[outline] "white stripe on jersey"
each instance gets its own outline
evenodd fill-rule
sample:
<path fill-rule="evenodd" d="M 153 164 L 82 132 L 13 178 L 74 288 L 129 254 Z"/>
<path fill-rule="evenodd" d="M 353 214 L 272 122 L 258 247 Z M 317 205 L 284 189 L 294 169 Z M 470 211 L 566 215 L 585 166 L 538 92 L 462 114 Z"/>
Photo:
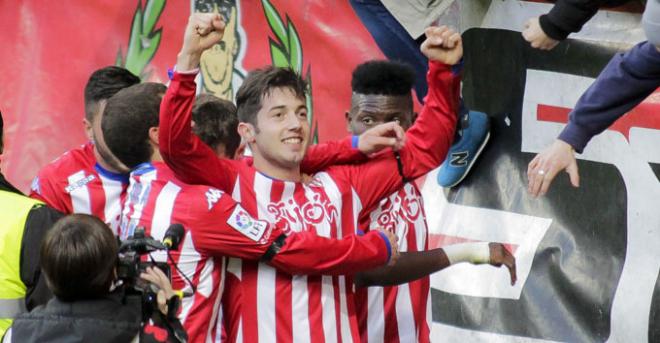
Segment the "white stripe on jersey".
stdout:
<path fill-rule="evenodd" d="M 193 246 L 191 232 L 187 231 L 180 251 L 181 251 L 177 265 L 180 270 L 180 273 L 182 273 L 192 280 L 196 269 L 197 264 L 200 260 L 199 254 L 195 251 Z M 193 296 L 182 298 L 182 309 L 179 318 L 182 323 L 184 323 L 198 295 L 196 292 Z M 192 289 L 189 284 L 185 282 L 186 285 L 183 290 L 184 291 L 192 292 Z M 187 259 L 190 259 L 189 263 L 185 263 Z"/>
<path fill-rule="evenodd" d="M 384 342 L 384 331 L 385 321 L 383 308 L 384 300 L 384 293 L 381 287 L 368 287 L 367 290 L 368 304 L 367 327 L 368 343 L 375 343 Z"/>
<path fill-rule="evenodd" d="M 341 324 L 336 322 L 336 317 L 335 304 L 333 280 L 332 276 L 322 276 L 321 282 L 322 282 L 321 288 L 322 316 L 325 340 L 326 343 L 331 342 L 338 342 L 337 332 L 336 327 Z"/>
<path fill-rule="evenodd" d="M 215 329 L 215 342 L 221 342 L 223 325 L 223 313 L 221 303 L 222 296 L 224 291 L 225 275 L 224 270 L 225 270 L 227 258 L 220 258 L 221 263 L 220 267 L 222 272 L 220 281 L 219 290 L 215 299 L 211 318 L 210 323 L 216 322 Z M 211 339 L 213 331 L 214 325 L 209 325 L 209 330 L 207 334 L 207 343 L 212 343 Z"/>
<path fill-rule="evenodd" d="M 81 186 L 73 189 L 70 193 L 73 209 L 73 213 L 91 214 L 91 201 L 88 186 L 85 184 Z M 85 172 L 86 171 L 82 170 L 78 172 L 73 174 L 68 177 L 68 181 L 69 185 L 73 185 L 85 178 Z"/>
<path fill-rule="evenodd" d="M 152 220 L 150 233 L 153 238 L 159 241 L 163 240 L 166 231 L 170 224 L 173 209 L 175 201 L 181 189 L 182 188 L 171 182 L 168 182 L 159 193 L 156 200 L 154 212 Z"/>
<path fill-rule="evenodd" d="M 416 327 L 413 315 L 409 283 L 398 286 L 395 303 L 397 323 L 398 327 L 399 341 L 401 343 L 413 343 L 417 342 Z M 421 322 L 419 325 L 423 325 Z"/>
<path fill-rule="evenodd" d="M 292 308 L 297 309 L 292 314 L 292 324 L 293 342 L 310 342 L 311 334 L 311 330 L 309 320 L 309 299 L 307 279 L 307 275 L 297 275 L 292 277 L 292 292 L 291 296 Z"/>
<path fill-rule="evenodd" d="M 340 313 L 348 313 L 346 294 L 346 280 L 344 275 L 338 277 L 339 294 L 340 308 Z M 341 327 L 341 332 L 342 342 L 351 342 L 352 340 L 351 326 L 347 315 L 340 315 Z"/>
<path fill-rule="evenodd" d="M 105 198 L 104 215 L 105 221 L 113 231 L 114 235 L 118 234 L 118 226 L 122 209 L 121 202 L 121 196 L 124 187 L 122 182 L 104 177 L 102 174 L 99 174 L 103 189 Z"/>
<path fill-rule="evenodd" d="M 261 263 L 257 267 L 257 311 L 258 337 L 270 337 L 276 340 L 276 306 L 275 302 L 276 280 L 276 269 Z M 272 182 L 267 177 L 257 174 L 254 181 L 254 189 L 259 190 L 256 194 L 258 206 L 257 210 L 259 219 L 265 219 L 270 222 L 275 222 L 275 218 L 264 205 L 270 204 L 270 198 Z"/>
<path fill-rule="evenodd" d="M 139 176 L 141 182 L 129 185 L 132 188 L 141 187 L 136 190 L 140 192 L 139 193 L 136 200 L 131 198 L 135 191 L 134 189 L 128 189 L 128 195 L 127 204 L 125 205 L 124 216 L 127 216 L 130 209 L 129 202 L 133 207 L 133 211 L 127 224 L 122 222 L 122 239 L 125 239 L 133 234 L 134 230 L 140 223 L 143 208 L 147 205 L 147 201 L 151 190 L 151 183 L 156 177 L 156 172 L 150 172 Z M 135 200 L 134 205 L 132 200 Z"/>

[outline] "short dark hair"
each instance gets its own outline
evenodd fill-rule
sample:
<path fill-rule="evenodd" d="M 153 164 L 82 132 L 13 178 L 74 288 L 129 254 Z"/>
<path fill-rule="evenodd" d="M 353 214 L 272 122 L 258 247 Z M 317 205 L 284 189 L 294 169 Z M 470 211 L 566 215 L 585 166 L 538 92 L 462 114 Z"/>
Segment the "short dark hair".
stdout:
<path fill-rule="evenodd" d="M 85 87 L 84 93 L 85 113 L 85 118 L 91 122 L 98 110 L 100 100 L 107 100 L 119 91 L 132 85 L 140 83 L 140 79 L 125 68 L 114 66 L 108 66 L 94 71 L 90 76 Z"/>
<path fill-rule="evenodd" d="M 372 60 L 359 65 L 355 69 L 352 74 L 351 88 L 353 92 L 363 94 L 392 95 L 403 95 L 410 94 L 415 80 L 415 74 L 413 69 L 408 65 L 400 62 L 380 60 Z"/>
<path fill-rule="evenodd" d="M 239 89 L 236 96 L 236 102 L 238 117 L 240 121 L 250 123 L 256 126 L 256 118 L 257 112 L 261 109 L 263 98 L 268 95 L 273 89 L 280 88 L 289 88 L 298 98 L 305 99 L 308 85 L 306 81 L 294 71 L 290 68 L 268 66 L 263 68 L 254 70 L 249 72 Z"/>
<path fill-rule="evenodd" d="M 241 140 L 237 130 L 238 120 L 236 106 L 231 102 L 209 94 L 201 94 L 197 98 L 192 111 L 192 117 L 195 124 L 192 131 L 206 144 L 212 148 L 216 149 L 219 144 L 223 144 L 225 149 L 225 155 L 230 158 L 234 155 L 240 144 Z"/>
<path fill-rule="evenodd" d="M 106 144 L 114 156 L 131 170 L 141 163 L 151 161 L 152 148 L 149 142 L 149 128 L 159 126 L 159 110 L 162 97 L 166 90 L 165 85 L 158 83 L 142 83 L 123 89 L 109 99 L 105 108 L 101 124 L 102 132 Z"/>
<path fill-rule="evenodd" d="M 55 296 L 64 301 L 99 298 L 109 293 L 110 286 L 113 281 L 118 249 L 116 240 L 110 228 L 98 218 L 84 214 L 73 214 L 62 218 L 55 223 L 42 242 L 40 249 L 40 263 L 48 285 Z"/>

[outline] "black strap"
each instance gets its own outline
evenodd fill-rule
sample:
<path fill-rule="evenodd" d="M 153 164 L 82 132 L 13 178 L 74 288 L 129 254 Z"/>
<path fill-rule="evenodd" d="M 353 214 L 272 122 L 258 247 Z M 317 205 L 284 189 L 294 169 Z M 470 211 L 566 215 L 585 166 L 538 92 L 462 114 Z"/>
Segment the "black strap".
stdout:
<path fill-rule="evenodd" d="M 282 234 L 275 239 L 261 258 L 262 263 L 263 262 L 267 262 L 271 261 L 274 256 L 278 253 L 284 245 L 285 245 L 287 236 L 286 234 Z"/>
<path fill-rule="evenodd" d="M 398 172 L 402 179 L 403 184 L 405 184 L 411 181 L 411 180 L 407 178 L 404 174 L 403 165 L 400 154 L 398 151 L 393 153 L 397 162 L 397 166 Z"/>

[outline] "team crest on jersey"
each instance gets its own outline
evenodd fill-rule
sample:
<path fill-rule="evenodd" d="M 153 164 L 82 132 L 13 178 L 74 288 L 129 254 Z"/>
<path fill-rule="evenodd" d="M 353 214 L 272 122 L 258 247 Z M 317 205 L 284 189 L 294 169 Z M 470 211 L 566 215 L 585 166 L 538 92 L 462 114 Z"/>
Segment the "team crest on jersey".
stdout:
<path fill-rule="evenodd" d="M 258 243 L 268 227 L 268 224 L 264 221 L 258 220 L 249 215 L 250 214 L 239 205 L 237 204 L 227 222 L 229 225 L 247 237 Z"/>
<path fill-rule="evenodd" d="M 213 188 L 209 188 L 207 192 L 205 194 L 207 200 L 208 206 L 208 210 L 212 210 L 210 209 L 218 202 L 222 195 L 222 191 Z"/>
<path fill-rule="evenodd" d="M 92 181 L 97 177 L 94 175 L 89 175 L 86 177 L 82 178 L 78 180 L 73 183 L 71 183 L 66 187 L 65 188 L 66 193 L 70 193 L 77 189 L 86 185 L 90 182 Z"/>

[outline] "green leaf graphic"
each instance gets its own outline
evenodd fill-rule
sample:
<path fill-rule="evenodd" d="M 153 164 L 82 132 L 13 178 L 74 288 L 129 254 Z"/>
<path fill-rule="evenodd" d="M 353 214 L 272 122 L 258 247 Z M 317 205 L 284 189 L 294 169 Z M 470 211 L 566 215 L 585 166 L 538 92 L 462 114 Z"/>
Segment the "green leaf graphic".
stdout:
<path fill-rule="evenodd" d="M 289 67 L 301 75 L 303 70 L 303 55 L 302 44 L 298 33 L 293 23 L 287 15 L 285 25 L 280 15 L 269 0 L 261 0 L 267 22 L 275 38 L 269 38 L 269 43 L 272 65 L 279 67 Z M 304 77 L 308 84 L 306 103 L 308 110 L 308 118 L 313 134 L 312 139 L 314 144 L 318 142 L 318 127 L 314 125 L 313 104 L 311 72 L 311 66 L 307 65 L 307 70 Z"/>
<path fill-rule="evenodd" d="M 138 0 L 136 9 L 133 17 L 130 35 L 125 57 L 123 56 L 120 47 L 116 61 L 116 65 L 124 67 L 142 79 L 148 79 L 151 74 L 146 68 L 155 55 L 161 42 L 162 34 L 162 28 L 155 29 L 159 18 L 166 4 L 166 0 L 147 0 L 143 10 L 142 4 L 142 0 Z"/>

